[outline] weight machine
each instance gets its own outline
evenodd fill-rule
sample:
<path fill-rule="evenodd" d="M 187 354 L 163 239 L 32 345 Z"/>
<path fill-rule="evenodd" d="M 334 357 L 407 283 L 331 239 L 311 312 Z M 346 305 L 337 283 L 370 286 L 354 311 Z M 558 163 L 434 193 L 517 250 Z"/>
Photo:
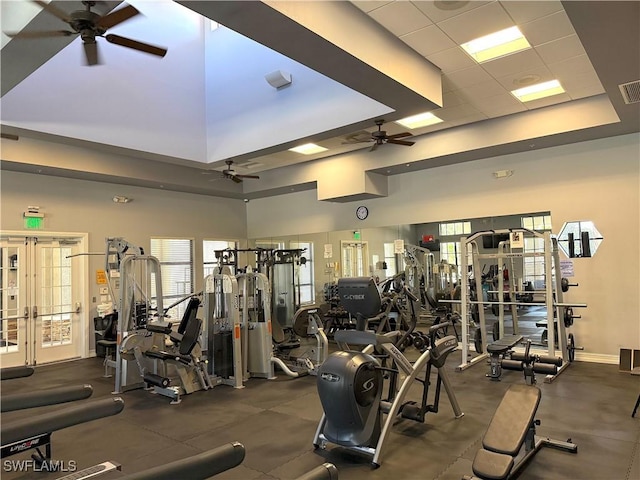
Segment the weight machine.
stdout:
<path fill-rule="evenodd" d="M 460 303 L 462 322 L 462 361 L 457 370 L 463 370 L 488 358 L 487 335 L 484 307 L 497 305 L 499 309 L 499 336 L 504 338 L 504 306 L 511 307 L 514 320 L 514 329 L 517 334 L 517 319 L 516 306 L 546 306 L 548 337 L 548 357 L 555 357 L 558 351 L 563 362 L 555 375 L 547 375 L 545 382 L 552 382 L 569 364 L 573 359 L 573 351 L 580 348 L 573 345 L 573 336 L 567 337 L 566 330 L 568 314 L 573 317 L 573 308 L 586 308 L 586 304 L 564 302 L 563 293 L 567 291 L 568 283 L 561 275 L 557 239 L 548 232 L 542 233 L 522 228 L 495 230 L 478 232 L 468 237 L 461 237 L 461 269 L 463 273 L 460 277 L 461 293 L 461 300 L 442 300 L 448 303 Z M 545 295 L 545 302 L 521 302 L 516 300 L 518 293 L 530 294 L 531 290 L 520 292 L 515 285 L 515 279 L 512 273 L 509 287 L 510 301 L 504 299 L 504 276 L 499 274 L 497 300 L 482 300 L 482 287 L 480 259 L 496 260 L 501 266 L 508 262 L 513 266 L 515 260 L 533 257 L 544 257 L 544 290 L 539 290 L 534 293 Z M 524 252 L 522 248 L 513 246 L 513 241 L 501 243 L 498 253 L 479 253 L 477 241 L 485 235 L 508 234 L 513 238 L 514 234 L 523 240 L 525 235 L 543 239 L 544 248 L 542 252 Z M 478 324 L 475 341 L 471 340 L 471 325 Z M 474 342 L 478 356 L 470 358 L 470 346 Z M 471 291 L 470 278 L 475 281 L 475 300 Z M 471 257 L 473 262 L 469 265 L 467 252 Z M 557 325 L 553 317 L 558 319 Z M 472 272 L 471 276 L 466 272 Z"/>

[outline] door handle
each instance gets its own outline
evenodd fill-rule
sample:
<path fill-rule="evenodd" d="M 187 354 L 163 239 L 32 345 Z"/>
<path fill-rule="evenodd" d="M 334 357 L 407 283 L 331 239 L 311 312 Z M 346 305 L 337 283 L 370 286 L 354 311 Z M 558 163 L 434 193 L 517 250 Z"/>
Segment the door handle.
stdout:
<path fill-rule="evenodd" d="M 38 311 L 37 306 L 33 306 L 32 309 L 32 315 L 35 320 L 38 316 Z"/>
<path fill-rule="evenodd" d="M 24 317 L 23 317 L 25 320 L 29 318 L 29 308 L 30 307 L 26 306 L 24 308 Z"/>

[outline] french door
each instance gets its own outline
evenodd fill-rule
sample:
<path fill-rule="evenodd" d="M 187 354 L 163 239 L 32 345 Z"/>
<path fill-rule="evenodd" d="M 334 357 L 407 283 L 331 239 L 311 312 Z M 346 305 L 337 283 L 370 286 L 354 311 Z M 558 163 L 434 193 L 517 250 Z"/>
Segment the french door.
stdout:
<path fill-rule="evenodd" d="M 79 252 L 81 240 L 70 238 L 59 239 L 42 237 L 13 237 L 3 236 L 0 240 L 0 361 L 2 367 L 21 365 L 33 365 L 71 359 L 82 355 L 84 334 L 82 318 L 82 262 L 73 257 Z"/>

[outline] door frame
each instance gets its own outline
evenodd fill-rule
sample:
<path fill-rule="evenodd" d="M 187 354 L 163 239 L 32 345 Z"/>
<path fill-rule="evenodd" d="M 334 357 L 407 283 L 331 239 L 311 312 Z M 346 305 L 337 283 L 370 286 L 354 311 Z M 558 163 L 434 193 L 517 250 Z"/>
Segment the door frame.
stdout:
<path fill-rule="evenodd" d="M 89 340 L 92 304 L 90 301 L 90 296 L 89 255 L 80 255 L 73 258 L 73 262 L 79 262 L 79 273 L 78 284 L 82 306 L 79 316 L 79 334 L 77 340 L 79 342 L 77 350 L 81 358 L 87 358 L 91 355 L 89 348 L 90 344 Z M 1 230 L 0 235 L 13 238 L 18 237 L 26 237 L 44 239 L 53 239 L 57 240 L 66 239 L 77 239 L 80 252 L 85 253 L 88 251 L 89 239 L 89 234 L 85 232 L 58 232 L 35 230 Z"/>

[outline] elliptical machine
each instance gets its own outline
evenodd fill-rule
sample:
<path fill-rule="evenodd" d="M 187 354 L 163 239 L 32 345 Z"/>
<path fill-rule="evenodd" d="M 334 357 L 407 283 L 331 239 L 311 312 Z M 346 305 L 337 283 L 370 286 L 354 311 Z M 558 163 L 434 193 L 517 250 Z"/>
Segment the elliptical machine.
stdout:
<path fill-rule="evenodd" d="M 406 332 L 395 331 L 384 334 L 378 334 L 366 328 L 368 319 L 378 316 L 382 305 L 382 299 L 373 278 L 344 278 L 338 281 L 338 291 L 341 303 L 348 312 L 356 317 L 357 325 L 356 330 L 341 330 L 336 332 L 334 338 L 340 344 L 367 345 L 362 351 L 353 350 L 349 347 L 331 354 L 319 369 L 317 379 L 317 388 L 324 412 L 317 428 L 313 443 L 315 448 L 325 448 L 328 442 L 371 456 L 373 468 L 379 467 L 383 447 L 397 417 L 423 422 L 427 412 L 437 413 L 441 387 L 443 384 L 457 419 L 464 415 L 459 406 L 444 366 L 448 355 L 457 348 L 458 342 L 455 336 L 449 335 L 437 339 L 437 332 L 450 324 L 446 323 L 432 326 L 429 330 L 430 344 L 412 364 L 400 349 L 417 324 L 416 305 L 418 299 L 406 287 L 398 285 L 392 294 L 399 314 L 404 316 L 409 328 Z M 422 402 L 403 401 L 415 380 L 423 385 Z M 432 366 L 437 369 L 437 378 L 435 398 L 432 404 L 427 403 Z M 385 383 L 389 383 L 387 398 L 382 398 Z M 404 374 L 404 379 L 400 382 L 400 374 Z M 418 377 L 424 371 L 424 378 Z"/>

